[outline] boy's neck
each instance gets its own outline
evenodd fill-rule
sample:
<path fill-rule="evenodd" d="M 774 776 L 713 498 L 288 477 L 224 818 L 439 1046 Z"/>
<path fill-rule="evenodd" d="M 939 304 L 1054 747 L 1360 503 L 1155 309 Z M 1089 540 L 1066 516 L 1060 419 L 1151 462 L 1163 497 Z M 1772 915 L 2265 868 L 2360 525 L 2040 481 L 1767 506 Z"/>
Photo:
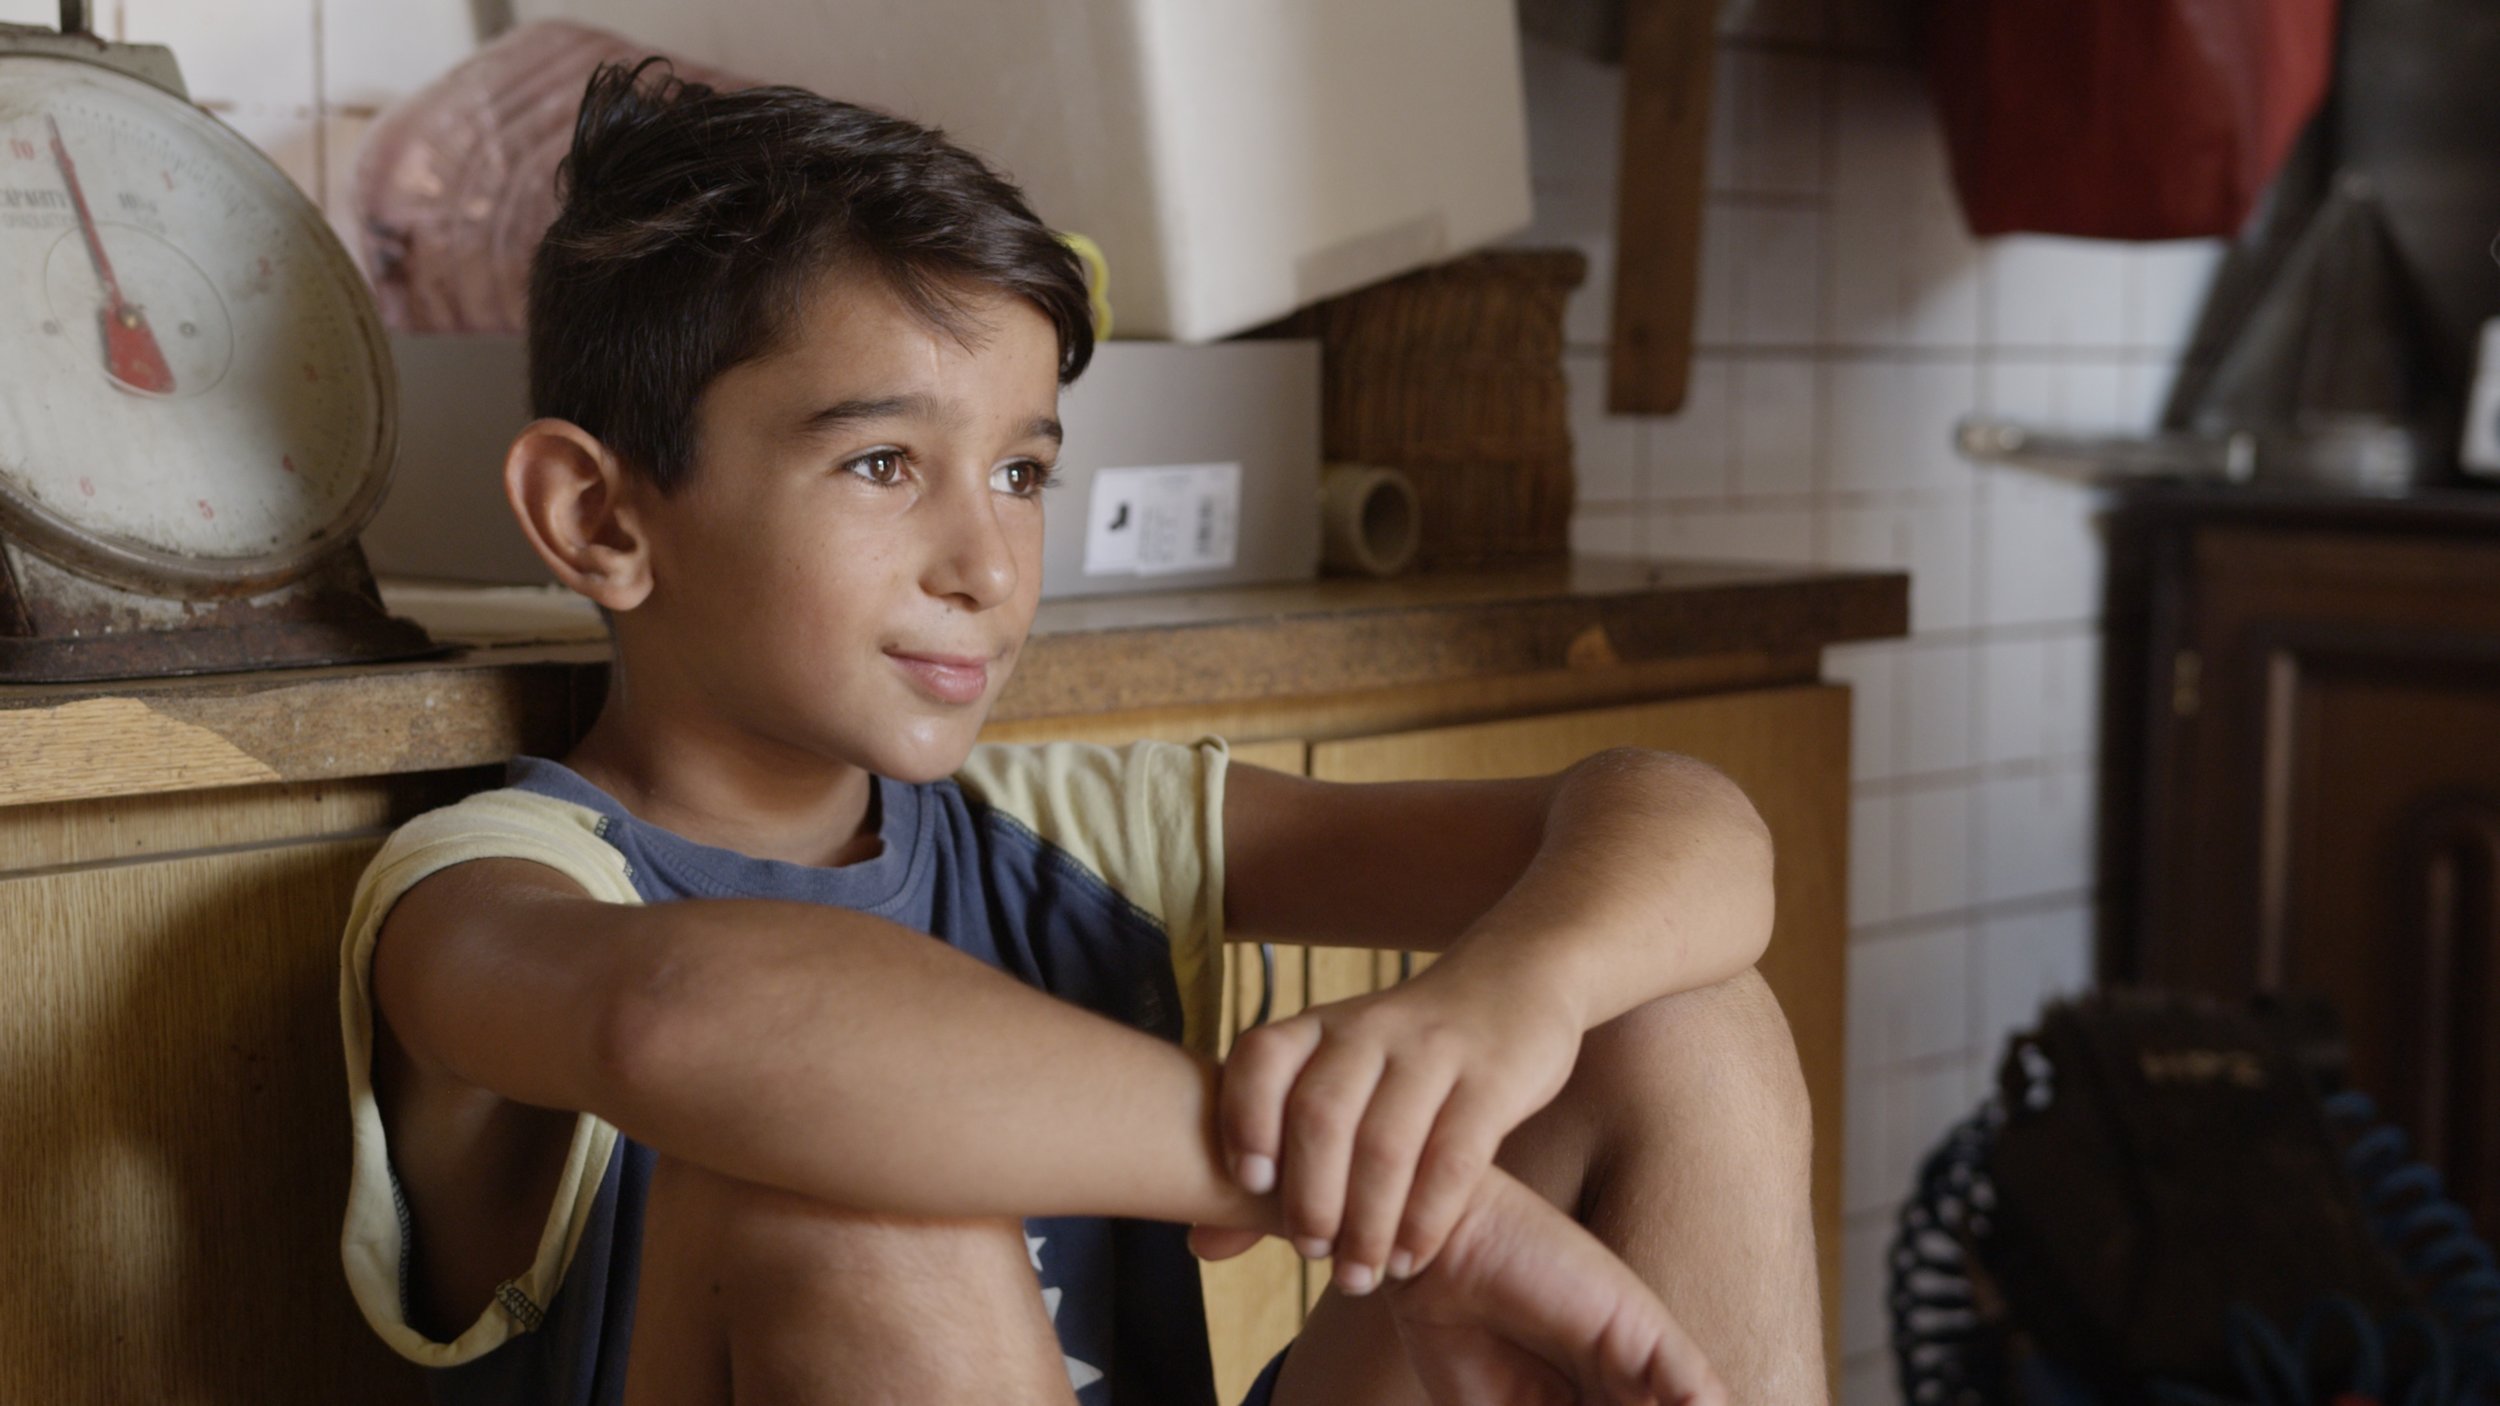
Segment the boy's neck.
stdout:
<path fill-rule="evenodd" d="M 882 842 L 870 825 L 875 780 L 869 771 L 726 730 L 683 726 L 657 727 L 612 696 L 589 731 L 561 762 L 618 801 L 631 815 L 692 841 L 754 857 L 829 868 L 862 862 L 882 854 Z"/>

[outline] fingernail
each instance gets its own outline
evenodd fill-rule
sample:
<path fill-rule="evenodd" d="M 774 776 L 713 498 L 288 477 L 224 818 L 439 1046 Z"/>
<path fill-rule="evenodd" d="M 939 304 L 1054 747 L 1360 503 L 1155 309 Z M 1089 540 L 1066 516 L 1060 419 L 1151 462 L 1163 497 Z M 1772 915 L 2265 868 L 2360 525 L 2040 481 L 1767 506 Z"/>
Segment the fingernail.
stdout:
<path fill-rule="evenodd" d="M 1236 1178 L 1246 1190 L 1253 1194 L 1265 1194 L 1274 1188 L 1276 1167 L 1272 1159 L 1262 1154 L 1248 1153 L 1237 1158 Z"/>
<path fill-rule="evenodd" d="M 1375 1276 L 1371 1266 L 1359 1263 L 1349 1263 L 1340 1267 L 1338 1277 L 1341 1289 L 1349 1295 L 1358 1296 L 1368 1293 L 1375 1285 Z"/>
<path fill-rule="evenodd" d="M 1330 1242 L 1314 1237 L 1302 1237 L 1295 1240 L 1295 1245 L 1299 1253 L 1307 1259 L 1317 1259 L 1329 1257 L 1332 1248 Z"/>
<path fill-rule="evenodd" d="M 1400 1280 L 1408 1279 L 1414 1273 L 1414 1258 L 1411 1252 L 1398 1248 L 1390 1256 L 1387 1267 L 1387 1272 L 1390 1278 Z"/>

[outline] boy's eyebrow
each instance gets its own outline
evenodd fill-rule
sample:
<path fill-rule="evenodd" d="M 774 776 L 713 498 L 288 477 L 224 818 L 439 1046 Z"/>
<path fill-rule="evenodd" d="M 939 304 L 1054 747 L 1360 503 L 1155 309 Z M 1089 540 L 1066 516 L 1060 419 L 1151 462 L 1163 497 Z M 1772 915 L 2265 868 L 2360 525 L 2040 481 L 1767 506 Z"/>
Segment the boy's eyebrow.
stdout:
<path fill-rule="evenodd" d="M 902 418 L 930 420 L 946 418 L 938 402 L 930 396 L 913 393 L 890 396 L 852 398 L 813 411 L 800 422 L 797 433 L 806 437 L 817 437 L 864 422 Z M 1053 416 L 1041 415 L 1026 423 L 1023 436 L 1045 438 L 1056 444 L 1064 442 L 1063 426 Z"/>
<path fill-rule="evenodd" d="M 931 419 L 938 417 L 938 406 L 933 398 L 920 394 L 903 394 L 894 396 L 852 398 L 815 410 L 802 419 L 797 427 L 800 434 L 811 437 L 830 433 L 861 422 L 901 418 Z"/>

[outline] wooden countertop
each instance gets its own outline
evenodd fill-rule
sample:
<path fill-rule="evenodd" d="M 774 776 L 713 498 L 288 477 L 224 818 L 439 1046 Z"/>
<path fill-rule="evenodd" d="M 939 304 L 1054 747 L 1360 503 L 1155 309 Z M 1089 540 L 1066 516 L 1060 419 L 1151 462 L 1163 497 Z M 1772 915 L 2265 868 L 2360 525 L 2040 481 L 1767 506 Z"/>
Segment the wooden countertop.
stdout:
<path fill-rule="evenodd" d="M 1166 709 L 1214 709 L 1511 679 L 1684 678 L 1687 689 L 1813 676 L 1822 647 L 1907 632 L 1907 577 L 1902 574 L 1588 557 L 1536 568 L 1046 602 L 1013 679 L 991 714 L 1002 723 Z M 562 592 L 384 583 L 385 600 L 454 647 L 435 657 L 381 664 L 96 683 L 0 686 L 0 804 L 492 765 L 517 752 L 558 748 L 594 715 L 604 688 L 607 643 L 588 605 Z"/>

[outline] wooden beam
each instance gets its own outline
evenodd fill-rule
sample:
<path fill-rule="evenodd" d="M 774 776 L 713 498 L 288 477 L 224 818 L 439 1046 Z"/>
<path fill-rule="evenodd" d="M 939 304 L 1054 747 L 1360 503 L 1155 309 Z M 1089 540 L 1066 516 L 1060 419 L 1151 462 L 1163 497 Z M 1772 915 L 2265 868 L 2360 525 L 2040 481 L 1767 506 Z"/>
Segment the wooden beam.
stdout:
<path fill-rule="evenodd" d="M 1621 166 L 1619 172 L 1608 408 L 1616 414 L 1667 414 L 1682 409 L 1689 380 L 1697 299 L 1717 6 L 1702 0 L 1626 0 Z"/>

